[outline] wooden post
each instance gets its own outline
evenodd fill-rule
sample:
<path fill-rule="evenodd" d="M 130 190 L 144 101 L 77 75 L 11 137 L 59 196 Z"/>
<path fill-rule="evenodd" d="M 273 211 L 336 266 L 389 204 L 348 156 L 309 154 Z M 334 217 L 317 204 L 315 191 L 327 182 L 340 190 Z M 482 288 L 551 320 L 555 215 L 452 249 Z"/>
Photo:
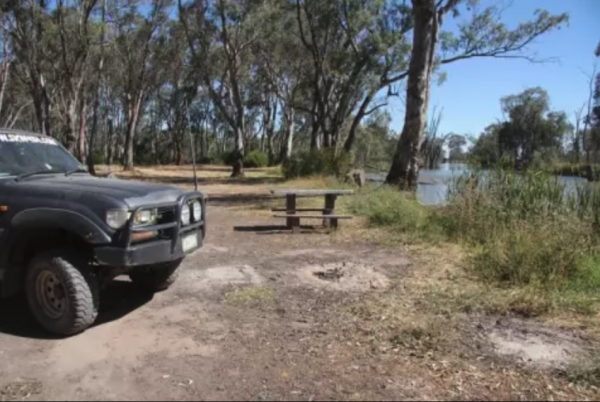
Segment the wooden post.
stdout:
<path fill-rule="evenodd" d="M 296 215 L 296 194 L 286 194 L 286 215 Z M 287 227 L 292 230 L 293 233 L 296 233 L 300 231 L 300 218 L 287 217 Z"/>
<path fill-rule="evenodd" d="M 331 194 L 325 194 L 325 207 L 322 215 L 330 215 L 334 213 L 337 195 Z M 323 219 L 323 226 L 328 227 L 337 228 L 338 224 L 338 220 L 334 218 L 330 219 Z"/>

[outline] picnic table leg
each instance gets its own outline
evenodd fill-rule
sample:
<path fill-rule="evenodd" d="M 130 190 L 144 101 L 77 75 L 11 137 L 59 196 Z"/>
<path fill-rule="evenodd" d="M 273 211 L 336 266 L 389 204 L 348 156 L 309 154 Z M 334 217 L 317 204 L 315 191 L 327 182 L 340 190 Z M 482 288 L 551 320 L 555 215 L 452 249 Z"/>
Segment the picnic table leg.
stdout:
<path fill-rule="evenodd" d="M 334 213 L 335 208 L 335 204 L 337 196 L 332 194 L 326 194 L 325 197 L 325 207 L 322 215 L 330 215 Z M 328 227 L 337 228 L 338 224 L 338 221 L 335 217 L 330 219 L 323 219 L 323 226 Z"/>
<path fill-rule="evenodd" d="M 286 214 L 290 215 L 291 214 L 296 214 L 296 194 L 288 194 L 286 197 Z M 292 230 L 292 232 L 296 233 L 300 231 L 300 219 L 296 218 L 288 217 L 287 220 L 287 227 Z"/>

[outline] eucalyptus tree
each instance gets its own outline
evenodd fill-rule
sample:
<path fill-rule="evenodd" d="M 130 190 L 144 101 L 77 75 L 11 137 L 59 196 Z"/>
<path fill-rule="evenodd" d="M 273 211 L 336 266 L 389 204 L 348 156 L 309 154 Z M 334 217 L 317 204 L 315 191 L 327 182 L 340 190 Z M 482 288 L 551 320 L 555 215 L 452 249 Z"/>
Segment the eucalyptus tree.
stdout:
<path fill-rule="evenodd" d="M 12 70 L 21 81 L 26 84 L 33 103 L 36 125 L 36 129 L 48 136 L 52 136 L 52 126 L 51 115 L 52 103 L 47 83 L 48 59 L 48 39 L 46 31 L 49 24 L 48 7 L 48 2 L 44 0 L 32 0 L 28 2 L 22 2 L 18 0 L 8 0 L 0 4 L 2 13 L 9 16 L 11 43 L 16 61 Z"/>
<path fill-rule="evenodd" d="M 295 0 L 299 36 L 312 66 L 304 84 L 311 103 L 303 110 L 313 116 L 312 141 L 313 146 L 336 147 L 341 140 L 341 130 L 347 119 L 353 119 L 344 147 L 346 151 L 350 151 L 355 141 L 357 128 L 363 118 L 385 104 L 372 105 L 373 100 L 382 89 L 390 87 L 404 78 L 410 48 L 408 34 L 412 25 L 410 11 L 401 1 L 367 0 L 343 0 L 326 2 L 315 0 Z"/>
<path fill-rule="evenodd" d="M 166 41 L 165 30 L 169 17 L 171 0 L 151 0 L 150 11 L 144 12 L 142 5 L 132 0 L 128 0 L 123 4 L 118 4 L 110 10 L 113 14 L 109 16 L 116 22 L 114 44 L 116 61 L 120 64 L 122 75 L 116 79 L 121 81 L 123 92 L 123 101 L 126 126 L 122 162 L 125 170 L 132 170 L 134 165 L 134 143 L 141 112 L 150 88 L 155 82 L 159 72 L 157 59 L 160 49 L 167 45 Z"/>
<path fill-rule="evenodd" d="M 415 190 L 419 171 L 419 151 L 424 138 L 423 134 L 429 105 L 429 94 L 432 76 L 437 67 L 462 60 L 482 57 L 512 59 L 516 58 L 536 61 L 540 59 L 527 53 L 528 47 L 534 39 L 561 26 L 569 20 L 567 14 L 552 15 L 545 10 L 538 10 L 530 21 L 523 22 L 511 29 L 503 21 L 503 9 L 496 5 L 484 8 L 480 7 L 477 0 L 412 0 L 412 11 L 414 26 L 412 33 L 412 46 L 409 66 L 407 71 L 406 102 L 404 124 L 387 179 L 387 183 L 399 185 L 403 189 Z M 449 16 L 456 18 L 458 27 L 457 32 L 443 31 L 444 23 Z M 462 20 L 461 16 L 466 13 L 468 17 Z"/>
<path fill-rule="evenodd" d="M 265 14 L 264 2 L 217 0 L 209 2 L 201 0 L 179 1 L 179 17 L 185 29 L 191 57 L 190 63 L 193 69 L 193 73 L 208 93 L 211 100 L 234 134 L 233 155 L 233 177 L 244 177 L 243 161 L 245 153 L 245 140 L 247 133 L 247 85 L 252 68 L 252 46 L 260 35 L 268 35 L 263 28 L 262 18 Z"/>

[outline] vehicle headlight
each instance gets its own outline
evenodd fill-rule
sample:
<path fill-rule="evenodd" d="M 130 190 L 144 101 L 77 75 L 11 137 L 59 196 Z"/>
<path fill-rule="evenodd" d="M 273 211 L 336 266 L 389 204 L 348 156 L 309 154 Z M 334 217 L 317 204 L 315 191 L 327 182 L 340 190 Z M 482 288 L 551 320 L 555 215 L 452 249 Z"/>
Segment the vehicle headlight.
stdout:
<path fill-rule="evenodd" d="M 108 210 L 106 214 L 106 221 L 109 226 L 113 229 L 119 229 L 123 227 L 127 222 L 130 216 L 130 212 L 126 210 L 118 209 L 113 210 Z"/>
<path fill-rule="evenodd" d="M 194 201 L 192 204 L 192 210 L 193 218 L 194 222 L 197 222 L 201 220 L 202 214 L 202 207 L 200 202 L 198 201 Z"/>
<path fill-rule="evenodd" d="M 155 209 L 151 209 L 149 210 L 142 210 L 137 213 L 134 219 L 134 225 L 138 225 L 139 226 L 144 225 L 148 225 L 156 223 L 157 219 L 157 210 Z"/>
<path fill-rule="evenodd" d="M 181 212 L 181 222 L 183 225 L 187 225 L 190 223 L 191 215 L 189 206 L 186 204 L 184 205 L 183 206 Z"/>

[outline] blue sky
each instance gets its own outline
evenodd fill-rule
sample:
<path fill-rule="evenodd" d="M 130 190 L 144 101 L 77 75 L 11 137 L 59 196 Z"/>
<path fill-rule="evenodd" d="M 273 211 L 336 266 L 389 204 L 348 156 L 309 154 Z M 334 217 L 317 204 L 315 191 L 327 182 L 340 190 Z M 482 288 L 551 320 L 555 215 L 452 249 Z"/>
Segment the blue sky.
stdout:
<path fill-rule="evenodd" d="M 478 136 L 484 127 L 502 117 L 499 100 L 503 96 L 517 93 L 528 87 L 541 86 L 549 92 L 553 108 L 566 111 L 571 119 L 574 111 L 586 101 L 588 95 L 587 78 L 580 70 L 590 73 L 595 59 L 593 54 L 596 46 L 600 40 L 600 0 L 515 0 L 509 10 L 504 14 L 507 25 L 512 26 L 517 23 L 531 18 L 536 9 L 542 8 L 554 13 L 568 12 L 570 16 L 569 25 L 538 38 L 529 49 L 540 57 L 557 57 L 560 61 L 550 64 L 534 64 L 520 60 L 476 59 L 461 61 L 444 67 L 448 77 L 442 86 L 432 83 L 430 108 L 443 109 L 443 118 L 440 127 L 440 133 L 453 132 Z M 398 132 L 402 129 L 404 115 L 403 104 L 398 100 L 391 100 L 389 110 L 392 115 L 392 128 Z M 481 5 L 492 4 L 492 0 L 483 0 Z"/>

